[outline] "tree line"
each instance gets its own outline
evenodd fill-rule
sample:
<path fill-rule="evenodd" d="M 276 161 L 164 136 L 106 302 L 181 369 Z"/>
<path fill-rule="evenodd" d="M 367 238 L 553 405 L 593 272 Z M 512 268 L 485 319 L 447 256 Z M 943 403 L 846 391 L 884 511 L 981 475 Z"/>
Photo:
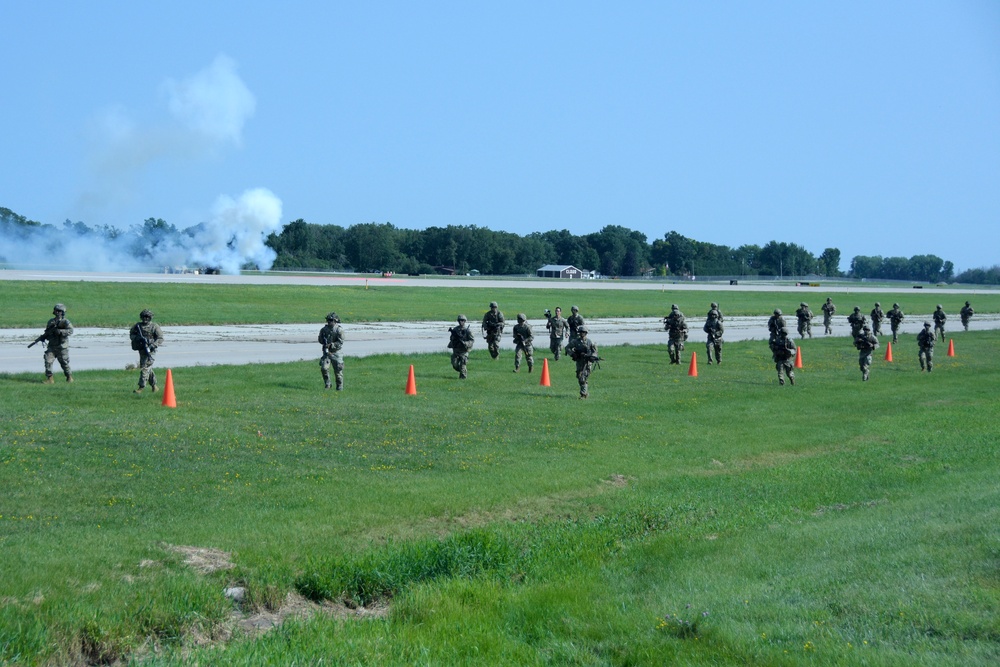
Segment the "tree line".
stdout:
<path fill-rule="evenodd" d="M 649 243 L 646 234 L 617 225 L 608 225 L 598 232 L 578 235 L 564 229 L 520 235 L 471 225 L 438 227 L 416 230 L 398 228 L 390 223 L 364 223 L 345 227 L 312 223 L 299 219 L 287 224 L 280 233 L 267 236 L 266 243 L 277 255 L 272 268 L 422 274 L 477 271 L 486 275 L 532 275 L 545 264 L 570 265 L 607 276 L 755 276 L 766 277 L 807 276 L 840 277 L 841 250 L 830 246 L 817 256 L 799 244 L 774 241 L 732 247 L 695 240 L 673 230 Z M 0 239 L 27 241 L 41 229 L 60 231 L 64 236 L 127 240 L 140 260 L 154 247 L 186 233 L 156 217 L 123 231 L 106 225 L 93 227 L 66 220 L 61 229 L 31 221 L 5 208 L 0 208 Z M 907 257 L 855 256 L 846 277 L 938 282 L 1000 283 L 1000 266 L 966 271 L 955 277 L 953 263 L 931 254 Z M 0 261 L 11 262 L 11 258 L 0 256 Z"/>

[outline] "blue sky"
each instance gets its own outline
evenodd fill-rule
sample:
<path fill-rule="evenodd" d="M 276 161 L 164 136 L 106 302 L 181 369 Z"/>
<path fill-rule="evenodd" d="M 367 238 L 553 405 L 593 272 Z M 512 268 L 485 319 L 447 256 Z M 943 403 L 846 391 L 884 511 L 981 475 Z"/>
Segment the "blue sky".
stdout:
<path fill-rule="evenodd" d="M 799 243 L 818 256 L 827 246 L 841 248 L 845 270 L 854 255 L 908 256 L 933 252 L 963 269 L 1000 264 L 1000 3 L 991 1 L 908 2 L 361 2 L 2 3 L 0 205 L 47 224 L 67 219 L 126 228 L 154 216 L 184 228 L 210 218 L 220 199 L 264 188 L 280 200 L 281 223 L 300 218 L 325 225 L 388 222 L 403 228 L 471 224 L 520 234 L 564 228 L 583 235 L 613 223 L 644 232 L 650 242 L 671 230 L 699 240 L 736 246 L 773 240 Z"/>

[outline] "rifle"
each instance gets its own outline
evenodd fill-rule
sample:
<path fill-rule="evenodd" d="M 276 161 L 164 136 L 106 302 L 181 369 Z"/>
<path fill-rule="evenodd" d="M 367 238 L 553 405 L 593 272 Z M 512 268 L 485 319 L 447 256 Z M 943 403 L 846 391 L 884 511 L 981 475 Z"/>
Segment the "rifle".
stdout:
<path fill-rule="evenodd" d="M 152 355 L 148 339 L 146 337 L 141 327 L 141 326 L 135 324 L 135 329 L 138 335 L 139 340 L 143 346 L 143 350 L 147 357 L 152 356 Z"/>
<path fill-rule="evenodd" d="M 593 364 L 594 369 L 600 369 L 600 361 L 604 360 L 604 358 L 594 354 L 590 354 L 586 356 L 586 362 Z"/>
<path fill-rule="evenodd" d="M 32 342 L 28 346 L 29 349 L 38 343 L 44 341 L 48 338 L 50 329 L 54 330 L 58 325 L 58 324 L 49 327 L 47 326 L 43 333 Z"/>

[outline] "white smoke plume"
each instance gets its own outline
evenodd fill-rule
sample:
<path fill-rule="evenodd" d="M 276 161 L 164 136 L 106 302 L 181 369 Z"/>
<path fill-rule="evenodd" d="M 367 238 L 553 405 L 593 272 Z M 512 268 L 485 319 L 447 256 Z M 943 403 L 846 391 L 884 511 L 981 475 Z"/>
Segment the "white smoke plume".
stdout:
<path fill-rule="evenodd" d="M 153 221 L 123 232 L 106 228 L 91 228 L 79 223 L 61 227 L 17 225 L 8 220 L 0 220 L 0 261 L 11 268 L 50 268 L 97 271 L 151 271 L 172 270 L 180 267 L 217 270 L 234 275 L 247 265 L 264 270 L 271 268 L 276 255 L 265 243 L 267 235 L 281 232 L 282 202 L 264 187 L 244 191 L 238 198 L 222 196 L 217 200 L 212 217 L 206 222 L 181 230 Z"/>
<path fill-rule="evenodd" d="M 152 165 L 183 169 L 193 161 L 217 157 L 223 150 L 242 146 L 244 125 L 253 114 L 257 102 L 236 71 L 236 62 L 220 54 L 208 67 L 186 78 L 165 80 L 159 88 L 166 103 L 167 120 L 158 122 L 138 122 L 126 109 L 116 108 L 102 113 L 92 129 L 94 145 L 85 190 L 76 208 L 85 223 L 55 227 L 27 227 L 0 219 L 0 260 L 9 266 L 74 268 L 84 270 L 131 271 L 183 266 L 217 268 L 228 273 L 237 273 L 245 264 L 268 270 L 276 254 L 264 244 L 268 234 L 281 232 L 281 200 L 264 188 L 248 190 L 235 199 L 224 195 L 218 199 L 208 220 L 180 231 L 160 221 L 135 222 L 127 231 L 103 224 L 108 214 L 142 199 L 141 179 Z"/>

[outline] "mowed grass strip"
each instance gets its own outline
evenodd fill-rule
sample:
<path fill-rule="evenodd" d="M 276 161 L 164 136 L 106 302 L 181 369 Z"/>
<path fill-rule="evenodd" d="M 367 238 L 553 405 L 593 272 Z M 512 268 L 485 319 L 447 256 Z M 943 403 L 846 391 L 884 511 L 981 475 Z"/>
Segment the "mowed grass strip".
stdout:
<path fill-rule="evenodd" d="M 821 287 L 789 292 L 741 292 L 720 287 L 717 291 L 671 290 L 668 284 L 657 290 L 564 289 L 555 282 L 545 289 L 467 287 L 457 282 L 454 288 L 398 286 L 372 278 L 368 287 L 362 279 L 349 286 L 257 285 L 197 285 L 170 283 L 123 283 L 0 281 L 0 299 L 5 305 L 0 328 L 43 328 L 56 301 L 65 304 L 74 326 L 101 327 L 124 327 L 133 325 L 142 309 L 151 308 L 163 325 L 206 325 L 322 322 L 326 314 L 334 309 L 346 324 L 352 321 L 409 321 L 452 320 L 460 311 L 476 322 L 495 300 L 512 323 L 520 311 L 536 322 L 544 321 L 543 311 L 560 305 L 568 318 L 571 305 L 579 305 L 583 317 L 664 317 L 675 302 L 692 322 L 702 323 L 711 302 L 718 302 L 727 316 L 766 316 L 779 307 L 794 326 L 794 310 L 805 300 L 822 323 L 821 305 L 829 295 L 838 307 L 838 317 L 845 317 L 857 305 L 867 315 L 878 300 L 887 312 L 894 301 L 900 302 L 904 311 L 912 316 L 931 313 L 940 302 L 951 319 L 951 331 L 960 328 L 958 311 L 968 299 L 980 314 L 1000 312 L 1000 292 L 972 293 L 958 289 L 952 294 L 925 294 L 918 290 L 857 294 L 829 293 Z"/>
<path fill-rule="evenodd" d="M 725 345 L 722 367 L 700 365 L 698 378 L 687 377 L 687 359 L 704 345 L 689 340 L 684 365 L 669 367 L 664 346 L 602 348 L 603 366 L 591 377 L 591 400 L 580 402 L 571 361 L 550 362 L 553 387 L 540 387 L 538 373 L 513 375 L 511 353 L 494 362 L 483 349 L 473 352 L 468 381 L 459 382 L 445 354 L 348 359 L 346 392 L 324 392 L 316 363 L 189 368 L 173 374 L 179 408 L 162 408 L 158 396 L 130 394 L 135 376 L 127 371 L 80 372 L 75 384 L 40 385 L 34 374 L 0 375 L 4 415 L 0 428 L 0 661 L 26 665 L 124 659 L 151 664 L 281 664 L 318 662 L 408 664 L 741 664 L 988 665 L 1000 658 L 997 414 L 999 332 L 975 332 L 958 336 L 956 358 L 939 349 L 933 374 L 919 373 L 913 336 L 902 339 L 888 364 L 877 350 L 871 381 L 862 384 L 855 351 L 844 338 L 806 340 L 796 387 L 779 387 L 768 351 L 761 341 Z M 232 636 L 225 587 L 246 587 L 245 613 L 279 607 L 291 592 L 325 604 L 388 604 L 388 614 L 362 622 L 324 613 L 288 622 L 261 637 Z M 204 572 L 185 564 L 180 546 L 222 553 L 232 566 Z M 418 394 L 404 395 L 408 364 L 415 365 Z"/>

